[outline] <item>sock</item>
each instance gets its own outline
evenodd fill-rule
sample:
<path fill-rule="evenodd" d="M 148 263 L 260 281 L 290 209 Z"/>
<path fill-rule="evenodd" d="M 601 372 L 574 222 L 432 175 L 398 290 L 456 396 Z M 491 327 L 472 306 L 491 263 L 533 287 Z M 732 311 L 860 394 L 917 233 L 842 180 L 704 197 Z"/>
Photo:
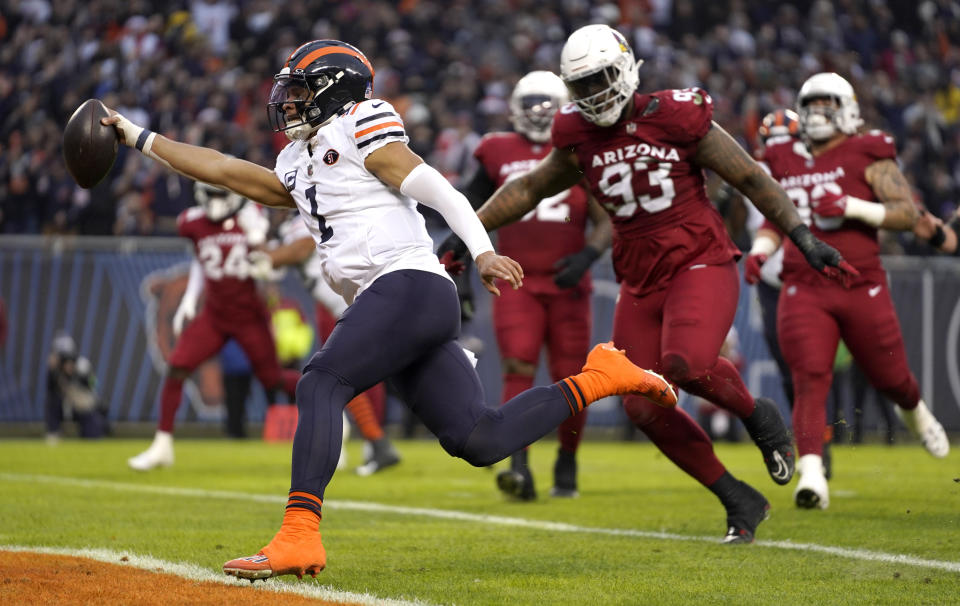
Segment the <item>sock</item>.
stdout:
<path fill-rule="evenodd" d="M 369 441 L 374 442 L 382 438 L 384 433 L 375 416 L 369 398 L 363 393 L 358 395 L 347 404 L 346 409 L 352 416 L 363 438 Z"/>
<path fill-rule="evenodd" d="M 798 457 L 809 454 L 822 455 L 824 431 L 827 425 L 826 402 L 832 376 L 822 375 L 794 376 L 796 393 L 795 404 L 792 413 L 793 430 L 796 438 Z"/>
<path fill-rule="evenodd" d="M 682 390 L 711 402 L 720 407 L 733 413 L 742 419 L 748 416 L 753 412 L 755 405 L 753 396 L 749 392 L 735 366 L 728 360 L 722 357 L 717 359 L 716 364 L 702 375 L 679 385 Z"/>
<path fill-rule="evenodd" d="M 519 374 L 515 373 L 503 373 L 503 382 L 501 402 L 504 403 L 515 397 L 533 386 L 534 377 L 530 375 Z"/>
<path fill-rule="evenodd" d="M 158 430 L 169 433 L 173 432 L 175 416 L 182 400 L 183 380 L 167 376 L 164 380 L 161 393 L 161 405 L 160 416 L 158 424 Z"/>
<path fill-rule="evenodd" d="M 322 501 L 325 489 L 336 470 L 336 466 L 340 457 L 343 435 L 344 409 L 349 400 L 356 395 L 356 390 L 350 385 L 342 383 L 339 377 L 323 369 L 311 369 L 305 373 L 298 384 L 297 397 L 298 420 L 294 436 L 291 472 L 291 494 L 304 493 L 311 495 Z"/>
<path fill-rule="evenodd" d="M 293 490 L 289 495 L 281 528 L 312 530 L 317 531 L 322 514 L 322 499 L 312 494 Z"/>
<path fill-rule="evenodd" d="M 561 424 L 558 428 L 557 434 L 561 450 L 571 453 L 575 453 L 583 436 L 583 432 L 587 417 L 587 411 L 584 411 L 569 418 Z"/>
<path fill-rule="evenodd" d="M 386 395 L 385 383 L 381 382 L 368 389 L 365 393 L 369 400 L 375 416 L 378 422 L 382 427 L 385 423 Z"/>
<path fill-rule="evenodd" d="M 301 375 L 300 371 L 292 369 L 281 369 L 281 380 L 282 390 L 286 393 L 290 403 L 295 403 L 296 387 Z"/>
<path fill-rule="evenodd" d="M 519 374 L 515 373 L 505 373 L 503 377 L 502 400 L 502 404 L 507 402 L 533 386 L 534 377 L 530 375 Z M 511 459 L 511 468 L 515 470 L 519 469 L 519 466 L 523 467 L 527 466 L 527 452 L 529 447 L 525 447 L 524 449 L 514 454 Z"/>
<path fill-rule="evenodd" d="M 740 486 L 740 482 L 733 476 L 728 471 L 724 471 L 719 478 L 706 487 L 715 494 L 724 506 L 728 508 L 732 505 L 736 495 Z"/>

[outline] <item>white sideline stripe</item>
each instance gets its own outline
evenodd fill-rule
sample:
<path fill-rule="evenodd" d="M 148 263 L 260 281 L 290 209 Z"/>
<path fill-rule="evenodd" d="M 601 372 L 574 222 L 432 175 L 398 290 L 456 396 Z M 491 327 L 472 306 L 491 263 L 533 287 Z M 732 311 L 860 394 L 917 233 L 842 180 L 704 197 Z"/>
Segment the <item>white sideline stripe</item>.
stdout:
<path fill-rule="evenodd" d="M 386 505 L 368 502 L 330 500 L 324 502 L 324 508 L 404 515 L 422 516 L 441 519 L 526 528 L 546 531 L 633 537 L 665 540 L 721 543 L 721 538 L 629 529 L 586 527 L 564 523 L 500 516 L 476 514 L 458 511 Z M 217 498 L 258 502 L 285 504 L 287 500 L 286 496 L 146 485 L 41 475 L 0 473 L 0 480 L 19 482 L 31 482 L 145 493 L 203 498 Z M 756 540 L 754 546 L 819 553 L 856 560 L 907 565 L 960 573 L 960 562 L 928 559 L 909 555 L 822 545 L 811 543 L 795 543 L 789 540 Z"/>
<path fill-rule="evenodd" d="M 166 561 L 147 555 L 137 555 L 132 553 L 99 548 L 84 548 L 76 549 L 57 547 L 49 547 L 0 544 L 0 551 L 21 552 L 70 556 L 84 558 L 112 564 L 132 567 L 162 574 L 168 574 L 194 581 L 209 582 L 241 587 L 248 587 L 249 583 L 240 584 L 237 578 L 215 573 L 194 564 Z M 346 602 L 368 606 L 388 605 L 393 606 L 426 606 L 426 603 L 419 601 L 407 601 L 377 597 L 370 594 L 361 594 L 337 590 L 326 587 L 300 583 L 295 585 L 286 583 L 272 582 L 268 583 L 253 583 L 251 589 L 275 593 L 286 593 L 329 601 Z"/>

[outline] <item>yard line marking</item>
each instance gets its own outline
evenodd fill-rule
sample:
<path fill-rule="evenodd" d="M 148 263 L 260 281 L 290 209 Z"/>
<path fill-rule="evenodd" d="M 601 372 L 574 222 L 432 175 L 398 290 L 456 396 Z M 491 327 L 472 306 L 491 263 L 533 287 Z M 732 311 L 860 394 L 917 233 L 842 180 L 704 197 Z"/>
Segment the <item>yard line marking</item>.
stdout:
<path fill-rule="evenodd" d="M 290 584 L 285 582 L 240 584 L 237 578 L 215 573 L 207 569 L 191 563 L 165 561 L 151 556 L 99 548 L 86 548 L 74 549 L 70 548 L 0 544 L 0 551 L 24 552 L 79 557 L 114 564 L 127 566 L 164 574 L 168 574 L 194 581 L 209 582 L 247 587 L 255 590 L 276 593 L 286 593 L 336 602 L 344 602 L 366 606 L 429 606 L 424 602 L 393 599 L 332 589 L 328 586 L 305 583 Z"/>
<path fill-rule="evenodd" d="M 720 543 L 722 539 L 718 537 L 684 535 L 665 532 L 579 526 L 566 523 L 426 508 L 399 506 L 369 502 L 328 500 L 323 503 L 325 508 L 349 511 L 360 511 L 428 517 L 441 519 L 526 528 L 546 531 L 633 537 L 666 540 Z M 217 498 L 281 504 L 288 502 L 286 495 L 268 495 L 238 492 L 136 484 L 43 475 L 0 473 L 0 481 L 29 482 L 133 492 L 202 498 Z M 907 565 L 960 573 L 960 562 L 928 559 L 914 556 L 861 549 L 830 546 L 811 543 L 795 543 L 789 540 L 757 540 L 754 544 L 761 547 L 820 553 L 856 560 Z"/>

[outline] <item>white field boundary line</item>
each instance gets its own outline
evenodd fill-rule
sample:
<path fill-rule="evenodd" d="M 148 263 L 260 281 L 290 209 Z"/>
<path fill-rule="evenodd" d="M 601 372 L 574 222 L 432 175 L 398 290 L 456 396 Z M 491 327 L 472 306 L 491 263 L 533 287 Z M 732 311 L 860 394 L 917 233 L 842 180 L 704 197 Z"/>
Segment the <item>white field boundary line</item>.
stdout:
<path fill-rule="evenodd" d="M 663 540 L 720 543 L 722 539 L 715 537 L 684 535 L 664 532 L 579 526 L 565 523 L 435 509 L 386 505 L 369 502 L 328 500 L 324 502 L 324 508 L 429 517 L 433 518 L 559 532 L 658 539 Z M 43 475 L 0 473 L 0 481 L 40 483 L 121 491 L 201 498 L 212 498 L 282 504 L 287 502 L 286 496 L 136 484 Z M 812 543 L 796 543 L 789 540 L 756 540 L 754 546 L 825 554 L 855 560 L 904 565 L 960 573 L 960 561 L 933 560 L 909 555 L 823 545 Z"/>
<path fill-rule="evenodd" d="M 150 556 L 99 548 L 82 548 L 78 549 L 0 544 L 0 551 L 37 553 L 85 558 L 107 563 L 131 567 L 161 574 L 167 574 L 198 582 L 209 582 L 241 587 L 246 587 L 249 583 L 240 584 L 237 578 L 215 573 L 207 569 L 194 564 L 166 561 Z M 301 583 L 295 584 L 271 582 L 273 583 L 252 583 L 253 589 L 274 593 L 285 593 L 330 601 L 370 606 L 428 606 L 423 602 L 382 598 L 368 594 L 361 594 L 337 590 L 328 587 Z"/>

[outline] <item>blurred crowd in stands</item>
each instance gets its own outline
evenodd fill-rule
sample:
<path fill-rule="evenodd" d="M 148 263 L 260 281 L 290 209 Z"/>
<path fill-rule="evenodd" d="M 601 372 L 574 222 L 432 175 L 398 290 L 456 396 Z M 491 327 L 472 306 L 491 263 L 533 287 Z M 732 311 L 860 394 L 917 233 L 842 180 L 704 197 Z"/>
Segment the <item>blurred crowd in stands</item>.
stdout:
<path fill-rule="evenodd" d="M 621 29 L 645 63 L 641 69 L 641 90 L 703 86 L 715 99 L 715 119 L 752 151 L 763 114 L 792 104 L 799 85 L 814 71 L 836 71 L 854 83 L 866 123 L 895 135 L 903 168 L 923 205 L 946 218 L 960 201 L 960 1 L 806 0 L 771 2 L 764 0 L 623 0 L 603 3 L 584 0 L 334 0 L 284 3 L 267 0 L 0 0 L 0 233 L 66 233 L 134 235 L 173 235 L 177 213 L 194 203 L 187 181 L 122 148 L 111 174 L 91 191 L 75 187 L 61 159 L 61 131 L 72 111 L 86 99 L 95 96 L 139 124 L 181 140 L 202 144 L 270 167 L 286 139 L 268 129 L 265 106 L 274 75 L 299 43 L 318 38 L 340 38 L 364 50 L 376 68 L 375 95 L 390 100 L 402 114 L 413 149 L 456 183 L 472 171 L 471 151 L 485 131 L 508 129 L 507 99 L 516 80 L 531 69 L 558 70 L 559 52 L 568 34 L 582 24 L 604 22 Z"/>

